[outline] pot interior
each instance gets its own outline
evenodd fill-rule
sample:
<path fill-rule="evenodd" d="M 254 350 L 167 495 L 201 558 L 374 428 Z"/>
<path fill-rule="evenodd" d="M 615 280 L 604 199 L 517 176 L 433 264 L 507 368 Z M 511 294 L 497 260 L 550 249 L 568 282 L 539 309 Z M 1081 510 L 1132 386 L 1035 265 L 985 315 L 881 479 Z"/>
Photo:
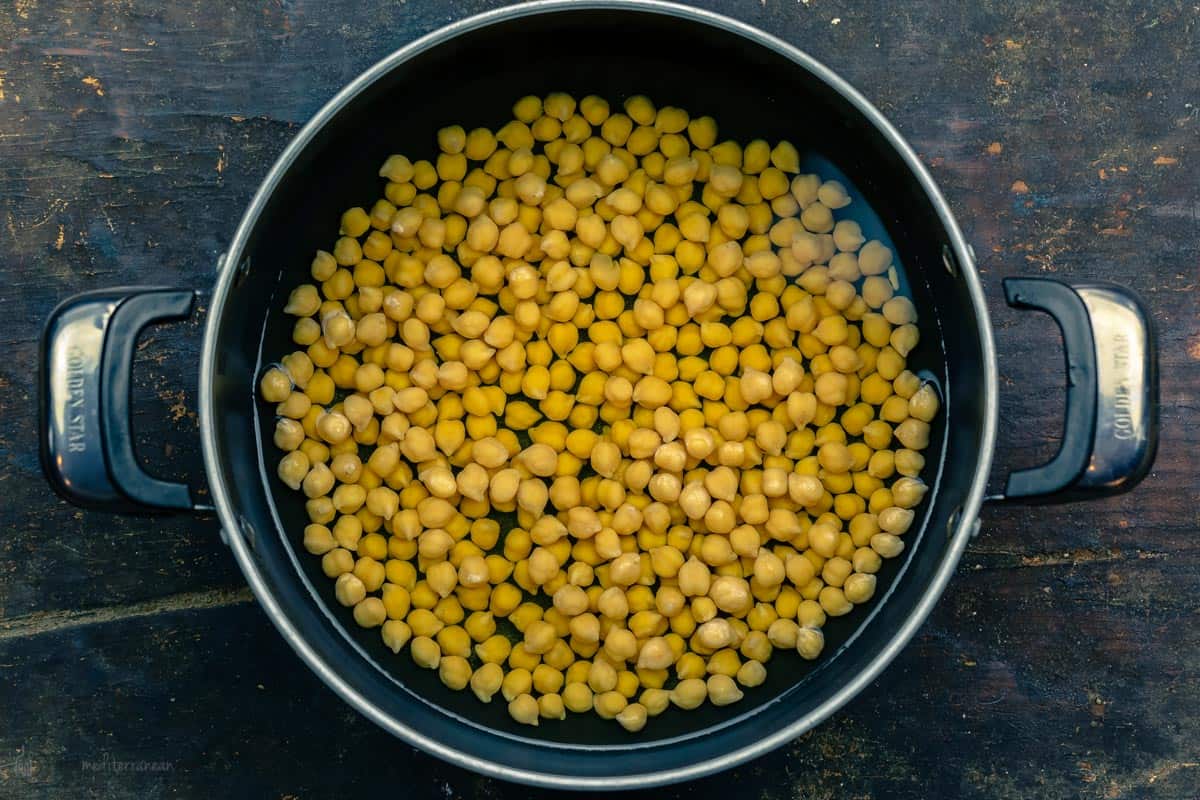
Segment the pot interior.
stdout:
<path fill-rule="evenodd" d="M 787 55 L 739 33 L 651 9 L 591 9 L 575 6 L 520 14 L 471 30 L 395 65 L 330 119 L 287 168 L 251 229 L 240 257 L 250 263 L 211 322 L 219 327 L 214 380 L 215 437 L 223 480 L 267 585 L 313 649 L 369 705 L 432 742 L 493 764 L 581 778 L 642 774 L 707 763 L 716 769 L 722 756 L 803 720 L 810 726 L 847 682 L 871 666 L 925 594 L 930 577 L 951 551 L 948 523 L 964 501 L 979 466 L 984 414 L 985 358 L 967 285 L 942 264 L 948 236 L 932 203 L 898 153 L 853 104 Z M 521 95 L 554 91 L 602 95 L 615 107 L 632 93 L 717 118 L 721 138 L 791 140 L 811 164 L 836 165 L 857 196 L 852 215 L 872 235 L 890 238 L 920 314 L 921 345 L 908 362 L 943 389 L 944 409 L 936 420 L 924 478 L 934 487 L 920 507 L 903 556 L 885 563 L 873 602 L 826 625 L 826 651 L 815 664 L 778 651 L 768 665 L 768 680 L 735 706 L 683 712 L 671 707 L 635 737 L 589 713 L 531 728 L 513 723 L 500 696 L 488 705 L 442 686 L 435 672 L 417 669 L 406 652 L 394 656 L 380 641 L 378 630 L 363 631 L 333 598 L 333 583 L 320 572 L 320 560 L 299 547 L 306 518 L 301 497 L 276 480 L 273 408 L 254 400 L 256 377 L 262 366 L 291 351 L 292 319 L 281 312 L 287 292 L 307 280 L 313 251 L 332 246 L 342 211 L 357 204 L 368 208 L 383 191 L 377 168 L 390 152 L 423 159 L 435 155 L 434 131 L 450 123 L 496 128 L 510 118 L 511 103 Z M 875 230 L 857 207 L 865 203 L 875 215 Z"/>

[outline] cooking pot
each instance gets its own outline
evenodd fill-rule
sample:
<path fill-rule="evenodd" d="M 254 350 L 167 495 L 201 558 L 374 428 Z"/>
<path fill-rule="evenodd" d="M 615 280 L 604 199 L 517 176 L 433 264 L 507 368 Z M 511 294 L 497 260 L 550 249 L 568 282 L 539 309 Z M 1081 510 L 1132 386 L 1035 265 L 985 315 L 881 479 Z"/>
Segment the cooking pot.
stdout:
<path fill-rule="evenodd" d="M 727 768 L 788 742 L 824 720 L 875 678 L 909 641 L 943 591 L 968 541 L 978 531 L 981 502 L 1083 500 L 1129 489 L 1146 473 L 1156 445 L 1155 347 L 1146 314 L 1134 296 L 1119 287 L 1034 278 L 1004 281 L 1008 303 L 1049 313 L 1061 328 L 1066 358 L 1066 416 L 1060 451 L 1048 464 L 1008 475 L 1001 493 L 985 497 L 998 419 L 997 370 L 992 334 L 974 256 L 932 178 L 892 125 L 855 89 L 804 52 L 744 24 L 701 10 L 661 2 L 543 0 L 475 16 L 432 33 L 385 58 L 336 94 L 296 136 L 264 179 L 222 256 L 209 303 L 199 377 L 199 424 L 211 502 L 146 473 L 136 460 L 130 428 L 130 369 L 137 333 L 149 323 L 188 315 L 194 292 L 167 288 L 121 288 L 86 293 L 66 300 L 50 315 L 43 340 L 41 388 L 43 462 L 49 479 L 62 495 L 80 505 L 118 511 L 212 511 L 258 602 L 294 650 L 321 679 L 364 716 L 412 745 L 464 767 L 508 780 L 576 789 L 613 789 L 676 782 Z M 908 365 L 939 388 L 944 409 L 934 422 L 924 478 L 931 487 L 906 538 L 907 550 L 882 568 L 876 600 L 826 626 L 826 654 L 810 664 L 787 652 L 775 655 L 766 681 L 733 707 L 667 711 L 637 736 L 588 714 L 531 729 L 511 721 L 501 701 L 482 705 L 470 693 L 446 691 L 435 675 L 384 649 L 376 631 L 360 630 L 333 597 L 333 585 L 299 545 L 306 519 L 302 505 L 274 475 L 273 407 L 256 400 L 255 386 L 266 362 L 291 349 L 291 320 L 280 311 L 290 288 L 305 281 L 312 251 L 334 239 L 340 211 L 379 195 L 378 166 L 390 152 L 428 153 L 439 126 L 500 125 L 517 95 L 554 91 L 598 94 L 614 102 L 637 93 L 719 119 L 722 138 L 791 140 L 802 153 L 838 168 L 893 245 L 920 315 L 921 343 Z"/>

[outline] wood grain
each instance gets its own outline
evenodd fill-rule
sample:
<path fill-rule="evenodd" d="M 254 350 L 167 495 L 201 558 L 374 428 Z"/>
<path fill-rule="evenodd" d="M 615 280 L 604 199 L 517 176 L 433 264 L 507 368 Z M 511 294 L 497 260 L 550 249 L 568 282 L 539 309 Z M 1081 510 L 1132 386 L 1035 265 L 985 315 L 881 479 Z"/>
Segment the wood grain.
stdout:
<path fill-rule="evenodd" d="M 1154 317 L 1160 346 L 1162 444 L 1154 471 L 1135 493 L 1085 506 L 986 508 L 981 533 L 924 631 L 875 685 L 830 722 L 777 753 L 722 776 L 645 795 L 678 799 L 698 792 L 756 798 L 1191 798 L 1200 779 L 1199 484 L 1195 469 L 1200 373 L 1200 12 L 1193 2 L 1032 2 L 867 4 L 811 0 L 720 0 L 703 6 L 737 16 L 805 49 L 849 79 L 887 114 L 930 166 L 978 254 L 1000 354 L 1002 427 L 995 476 L 1050 456 L 1061 434 L 1062 387 L 1057 336 L 1049 319 L 1004 308 L 999 283 L 1005 276 L 1045 274 L 1120 282 L 1140 291 Z M 35 378 L 39 327 L 57 300 L 81 290 L 141 282 L 204 288 L 245 204 L 288 138 L 330 95 L 375 60 L 425 32 L 497 3 L 359 0 L 144 4 L 123 0 L 14 0 L 0 9 L 0 276 L 0 498 L 0 797 L 326 796 L 350 790 L 445 798 L 537 795 L 448 767 L 384 735 L 349 710 L 302 667 L 251 601 L 211 519 L 130 518 L 78 511 L 56 498 L 41 479 L 36 456 Z M 155 330 L 144 339 L 136 372 L 139 452 L 164 475 L 201 479 L 194 410 L 200 315 L 189 324 Z"/>

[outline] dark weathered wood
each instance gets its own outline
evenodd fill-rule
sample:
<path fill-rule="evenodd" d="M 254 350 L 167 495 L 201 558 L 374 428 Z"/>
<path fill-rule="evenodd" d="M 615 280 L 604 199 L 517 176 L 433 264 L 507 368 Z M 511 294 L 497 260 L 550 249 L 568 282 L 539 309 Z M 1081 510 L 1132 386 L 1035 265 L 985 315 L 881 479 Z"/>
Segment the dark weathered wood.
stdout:
<path fill-rule="evenodd" d="M 1153 313 L 1161 344 L 1163 441 L 1155 470 L 1135 493 L 1086 506 L 986 509 L 981 534 L 924 631 L 880 681 L 832 721 L 782 751 L 724 776 L 652 794 L 674 798 L 706 791 L 766 798 L 946 797 L 1047 798 L 1193 797 L 1200 774 L 1200 589 L 1196 411 L 1200 394 L 1200 74 L 1200 10 L 1175 0 L 1140 5 L 1018 2 L 879 4 L 718 0 L 704 5 L 742 18 L 800 46 L 838 70 L 884 110 L 928 162 L 978 253 L 1001 356 L 1002 420 L 997 473 L 1049 456 L 1060 435 L 1062 382 L 1044 367 L 1060 359 L 1054 327 L 1046 318 L 1005 309 L 998 284 L 1004 276 L 1044 273 L 1121 282 L 1140 291 Z M 76 291 L 133 282 L 205 287 L 245 202 L 296 128 L 348 79 L 391 50 L 448 21 L 497 4 L 369 0 L 145 4 L 89 0 L 16 0 L 0 9 L 0 211 L 5 289 L 0 290 L 0 528 L 0 796 L 309 796 L 402 790 L 416 797 L 523 797 L 531 794 L 445 766 L 390 739 L 351 712 L 304 669 L 250 601 L 211 520 L 127 518 L 79 512 L 53 496 L 39 476 L 34 415 L 37 333 L 54 302 Z M 151 332 L 141 352 L 137 379 L 139 450 L 166 475 L 199 476 L 194 414 L 199 322 Z M 170 771 L 133 772 L 120 762 L 168 762 Z"/>
<path fill-rule="evenodd" d="M 695 785 L 647 792 L 646 797 L 686 798 L 699 791 L 755 798 L 978 797 L 1193 797 L 1195 728 L 1196 674 L 1184 656 L 1200 649 L 1200 633 L 1188 623 L 1200 609 L 1196 596 L 1149 598 L 1141 587 L 1179 580 L 1181 571 L 1158 559 L 1103 557 L 1075 566 L 1022 566 L 1019 559 L 970 560 L 925 631 L 882 678 L 835 719 L 777 753 Z M 44 635 L 0 640 L 0 702 L 5 710 L 4 755 L 0 760 L 0 787 L 22 797 L 81 793 L 102 797 L 219 796 L 327 797 L 344 788 L 383 794 L 401 787 L 412 798 L 547 796 L 473 776 L 413 751 L 359 718 L 300 665 L 258 609 L 241 597 L 205 598 L 206 606 L 95 624 L 64 623 Z M 1103 618 L 1085 611 L 1106 606 L 1115 609 Z M 156 770 L 137 762 L 166 762 Z"/>

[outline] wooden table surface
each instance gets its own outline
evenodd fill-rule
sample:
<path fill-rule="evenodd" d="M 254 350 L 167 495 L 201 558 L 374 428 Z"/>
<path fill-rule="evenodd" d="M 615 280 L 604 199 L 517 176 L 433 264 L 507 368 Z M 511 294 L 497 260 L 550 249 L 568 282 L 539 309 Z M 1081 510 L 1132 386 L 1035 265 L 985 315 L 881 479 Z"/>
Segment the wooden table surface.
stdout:
<path fill-rule="evenodd" d="M 1118 281 L 1138 290 L 1154 314 L 1161 355 L 1162 442 L 1156 467 L 1135 493 L 1083 506 L 985 508 L 982 528 L 932 618 L 884 676 L 829 722 L 774 754 L 697 784 L 645 793 L 659 799 L 714 794 L 751 798 L 1192 798 L 1200 794 L 1200 482 L 1196 475 L 1200 376 L 1200 8 L 1194 2 L 1088 3 L 1059 0 L 864 4 L 826 0 L 716 0 L 705 5 L 741 18 L 805 49 L 851 80 L 890 117 L 930 166 L 977 252 L 1000 353 L 1002 400 L 998 467 L 1033 464 L 1056 449 L 1063 403 L 1056 330 L 1047 317 L 1007 310 L 999 286 L 1005 275 L 1045 275 Z M 321 103 L 369 64 L 423 33 L 497 3 L 414 0 L 180 0 L 8 0 L 0 5 L 0 562 L 0 797 L 385 796 L 429 798 L 541 796 L 447 766 L 386 736 L 342 703 L 302 666 L 255 605 L 211 518 L 128 518 L 80 511 L 54 497 L 40 475 L 35 438 L 37 335 L 51 307 L 72 292 L 137 282 L 206 288 L 244 205 L 278 153 Z M 199 476 L 195 377 L 201 319 L 146 335 L 137 363 L 139 452 L 168 476 Z"/>

